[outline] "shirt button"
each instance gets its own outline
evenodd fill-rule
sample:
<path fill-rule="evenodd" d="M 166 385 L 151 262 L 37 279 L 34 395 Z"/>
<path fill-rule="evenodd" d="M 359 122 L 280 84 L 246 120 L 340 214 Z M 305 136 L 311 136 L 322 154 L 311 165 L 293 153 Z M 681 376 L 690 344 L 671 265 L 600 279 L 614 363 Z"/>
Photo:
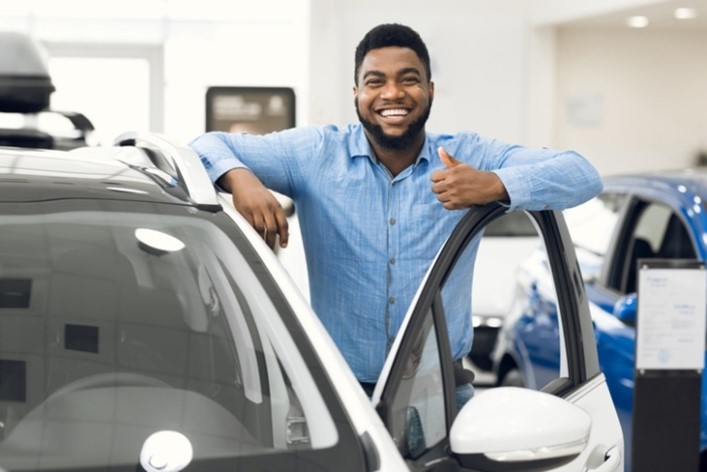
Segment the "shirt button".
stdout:
<path fill-rule="evenodd" d="M 395 297 L 390 297 L 388 301 L 389 301 L 390 304 L 394 304 L 395 302 Z"/>
<path fill-rule="evenodd" d="M 390 218 L 389 222 L 390 222 L 391 225 L 395 225 L 396 223 L 396 222 L 395 218 Z"/>
<path fill-rule="evenodd" d="M 395 258 L 391 258 L 389 261 L 390 264 L 393 265 L 396 263 L 396 259 Z"/>

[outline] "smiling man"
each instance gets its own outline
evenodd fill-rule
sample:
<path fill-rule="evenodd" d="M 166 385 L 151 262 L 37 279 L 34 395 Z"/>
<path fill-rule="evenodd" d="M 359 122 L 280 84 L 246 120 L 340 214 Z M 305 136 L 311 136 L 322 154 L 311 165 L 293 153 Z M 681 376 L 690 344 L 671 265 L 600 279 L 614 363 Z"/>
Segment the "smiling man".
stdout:
<path fill-rule="evenodd" d="M 293 198 L 299 220 L 308 270 L 311 304 L 369 395 L 382 368 L 386 356 L 426 270 L 464 212 L 469 206 L 501 200 L 512 209 L 564 209 L 581 203 L 596 195 L 603 187 L 596 169 L 577 152 L 530 148 L 489 139 L 470 131 L 447 134 L 426 133 L 425 126 L 431 110 L 434 94 L 428 50 L 417 32 L 401 24 L 382 24 L 369 31 L 355 49 L 354 103 L 360 122 L 341 128 L 333 125 L 300 127 L 261 136 L 210 132 L 191 142 L 214 182 L 232 194 L 234 205 L 273 248 L 277 239 L 284 248 L 289 238 L 285 213 L 267 187 Z M 466 278 L 453 285 L 447 315 L 454 366 L 461 372 L 461 361 L 470 351 L 473 338 L 470 309 L 472 269 Z M 459 407 L 474 394 L 469 376 L 459 375 L 457 394 Z"/>

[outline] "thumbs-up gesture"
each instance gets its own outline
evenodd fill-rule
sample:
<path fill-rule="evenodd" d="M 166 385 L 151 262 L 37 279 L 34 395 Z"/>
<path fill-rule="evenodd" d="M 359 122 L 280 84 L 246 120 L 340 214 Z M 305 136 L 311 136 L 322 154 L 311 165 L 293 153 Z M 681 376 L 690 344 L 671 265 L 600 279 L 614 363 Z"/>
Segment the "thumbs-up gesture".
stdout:
<path fill-rule="evenodd" d="M 494 172 L 481 171 L 452 157 L 441 145 L 438 149 L 438 155 L 444 167 L 436 171 L 431 175 L 432 185 L 432 190 L 446 209 L 462 209 L 477 204 L 483 204 L 498 200 L 508 200 L 508 195 L 506 189 L 499 177 Z"/>

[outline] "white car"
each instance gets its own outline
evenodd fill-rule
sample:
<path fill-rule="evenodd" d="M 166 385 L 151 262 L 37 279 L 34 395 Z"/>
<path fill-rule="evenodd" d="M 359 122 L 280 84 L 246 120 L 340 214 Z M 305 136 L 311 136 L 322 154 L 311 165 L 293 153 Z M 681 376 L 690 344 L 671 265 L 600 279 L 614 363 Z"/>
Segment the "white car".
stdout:
<path fill-rule="evenodd" d="M 67 152 L 0 148 L 0 471 L 190 471 L 384 471 L 623 470 L 623 447 L 620 427 L 597 361 L 590 318 L 569 237 L 559 212 L 531 213 L 543 236 L 558 283 L 563 323 L 567 327 L 565 388 L 555 394 L 516 388 L 494 388 L 477 394 L 457 415 L 454 376 L 444 316 L 444 284 L 452 270 L 463 270 L 464 248 L 503 208 L 494 204 L 470 211 L 451 236 L 422 284 L 387 360 L 372 399 L 367 397 L 283 264 L 230 204 L 230 196 L 217 194 L 193 151 L 157 135 L 130 133 L 117 138 L 115 146 L 78 148 Z"/>

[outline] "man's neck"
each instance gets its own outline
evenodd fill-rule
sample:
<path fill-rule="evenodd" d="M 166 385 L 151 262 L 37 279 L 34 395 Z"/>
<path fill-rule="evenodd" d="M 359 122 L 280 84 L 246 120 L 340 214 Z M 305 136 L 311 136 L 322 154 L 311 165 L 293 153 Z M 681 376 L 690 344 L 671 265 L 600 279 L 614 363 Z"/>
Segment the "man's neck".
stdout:
<path fill-rule="evenodd" d="M 370 144 L 375 156 L 390 172 L 394 177 L 405 169 L 413 165 L 417 159 L 424 143 L 425 136 L 423 132 L 415 143 L 403 149 L 394 149 L 382 147 L 373 141 L 369 139 Z"/>

